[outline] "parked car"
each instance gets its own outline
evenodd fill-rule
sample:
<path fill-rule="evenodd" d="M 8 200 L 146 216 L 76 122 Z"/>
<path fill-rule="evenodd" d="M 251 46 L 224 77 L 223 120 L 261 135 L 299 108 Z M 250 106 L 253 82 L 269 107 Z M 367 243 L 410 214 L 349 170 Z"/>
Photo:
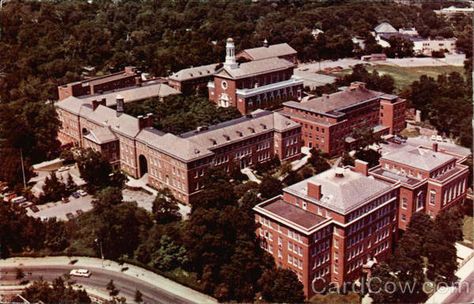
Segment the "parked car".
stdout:
<path fill-rule="evenodd" d="M 86 196 L 87 194 L 87 192 L 81 189 L 76 192 L 79 193 L 80 196 Z"/>
<path fill-rule="evenodd" d="M 30 208 L 34 213 L 39 212 L 39 208 L 37 206 L 33 205 L 34 206 L 30 206 Z"/>
<path fill-rule="evenodd" d="M 432 141 L 436 141 L 436 135 L 432 135 L 431 138 Z"/>
<path fill-rule="evenodd" d="M 443 139 L 441 135 L 439 135 L 436 137 L 436 141 L 439 142 L 443 142 Z"/>
<path fill-rule="evenodd" d="M 65 197 L 62 198 L 63 203 L 69 203 L 70 202 L 69 198 Z"/>
<path fill-rule="evenodd" d="M 87 278 L 91 276 L 91 272 L 89 270 L 85 269 L 72 269 L 69 274 L 71 275 L 69 276 L 83 277 L 87 277 Z"/>
<path fill-rule="evenodd" d="M 78 198 L 81 196 L 78 192 L 74 192 L 70 195 L 77 199 Z"/>
<path fill-rule="evenodd" d="M 66 217 L 70 220 L 74 219 L 74 215 L 72 213 L 68 213 L 67 212 Z"/>

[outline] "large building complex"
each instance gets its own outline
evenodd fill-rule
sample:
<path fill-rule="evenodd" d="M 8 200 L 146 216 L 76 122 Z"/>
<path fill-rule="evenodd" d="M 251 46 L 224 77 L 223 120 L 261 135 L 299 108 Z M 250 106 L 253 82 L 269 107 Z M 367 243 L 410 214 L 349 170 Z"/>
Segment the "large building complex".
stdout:
<path fill-rule="evenodd" d="M 147 183 L 154 188 L 168 187 L 178 199 L 184 202 L 191 202 L 193 196 L 199 192 L 202 187 L 202 179 L 207 168 L 211 166 L 220 166 L 229 171 L 234 166 L 241 168 L 267 161 L 276 156 L 283 160 L 294 160 L 300 156 L 301 141 L 301 126 L 278 113 L 259 110 L 240 118 L 215 125 L 201 128 L 178 136 L 154 129 L 151 115 L 134 117 L 123 113 L 124 99 L 118 94 L 115 109 L 107 107 L 105 98 L 85 99 L 71 97 L 55 103 L 61 125 L 58 137 L 63 144 L 71 144 L 79 147 L 90 148 L 100 152 L 115 166 L 135 178 L 139 178 L 147 174 Z"/>
<path fill-rule="evenodd" d="M 431 216 L 436 216 L 440 211 L 465 200 L 467 191 L 468 167 L 459 163 L 458 159 L 451 155 L 438 151 L 438 144 L 434 143 L 432 149 L 421 147 L 406 146 L 398 151 L 384 155 L 380 160 L 380 165 L 371 170 L 370 174 L 380 180 L 395 183 L 400 183 L 399 214 L 399 220 L 398 224 L 399 228 L 404 230 L 407 226 L 413 214 L 420 211 L 424 212 Z"/>
<path fill-rule="evenodd" d="M 257 233 L 261 240 L 261 246 L 273 256 L 277 265 L 294 271 L 304 286 L 305 296 L 310 297 L 332 282 L 340 284 L 356 280 L 361 276 L 363 267 L 368 261 L 385 259 L 391 253 L 397 225 L 398 184 L 377 180 L 369 176 L 366 162 L 357 161 L 354 168 L 334 168 L 284 189 L 282 195 L 266 201 L 255 207 L 256 221 L 260 223 Z"/>
<path fill-rule="evenodd" d="M 401 131 L 405 126 L 405 115 L 406 101 L 396 96 L 370 90 L 366 88 L 364 83 L 354 82 L 348 87 L 339 92 L 328 94 L 302 102 L 291 101 L 283 103 L 284 108 L 281 113 L 302 124 L 302 138 L 305 146 L 318 149 L 332 156 L 342 153 L 346 147 L 356 140 L 351 135 L 355 129 L 367 127 L 373 128 L 374 132 L 380 134 L 393 134 Z"/>
<path fill-rule="evenodd" d="M 209 92 L 209 99 L 221 107 L 236 107 L 243 114 L 248 113 L 256 109 L 263 108 L 273 108 L 279 105 L 283 101 L 294 99 L 301 100 L 303 87 L 303 80 L 294 78 L 293 75 L 294 63 L 285 59 L 278 57 L 281 53 L 276 53 L 275 56 L 264 56 L 260 59 L 239 63 L 236 60 L 235 49 L 233 40 L 229 38 L 226 45 L 226 56 L 224 65 L 214 75 L 214 80 L 208 84 Z"/>

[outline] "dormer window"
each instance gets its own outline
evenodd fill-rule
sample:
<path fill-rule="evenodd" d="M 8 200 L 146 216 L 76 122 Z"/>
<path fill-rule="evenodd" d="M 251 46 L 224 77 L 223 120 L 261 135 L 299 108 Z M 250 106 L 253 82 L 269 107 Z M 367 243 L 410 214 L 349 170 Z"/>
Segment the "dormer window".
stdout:
<path fill-rule="evenodd" d="M 262 124 L 259 125 L 264 129 L 267 129 L 267 126 L 266 125 L 262 123 Z"/>
<path fill-rule="evenodd" d="M 230 136 L 226 135 L 223 135 L 224 138 L 228 141 L 230 141 Z"/>
<path fill-rule="evenodd" d="M 217 141 L 214 139 L 210 139 L 210 140 L 214 146 L 217 145 Z"/>
<path fill-rule="evenodd" d="M 241 131 L 236 131 L 236 132 L 240 138 L 241 136 L 242 138 L 243 134 Z"/>
<path fill-rule="evenodd" d="M 255 133 L 255 129 L 251 127 L 247 128 L 249 129 L 251 133 Z"/>

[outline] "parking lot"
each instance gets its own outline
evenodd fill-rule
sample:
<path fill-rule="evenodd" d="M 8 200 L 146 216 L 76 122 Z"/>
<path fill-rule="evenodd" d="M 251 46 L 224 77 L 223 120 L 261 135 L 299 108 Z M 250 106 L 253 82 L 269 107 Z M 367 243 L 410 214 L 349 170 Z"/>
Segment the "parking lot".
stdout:
<path fill-rule="evenodd" d="M 69 203 L 59 202 L 54 202 L 36 206 L 39 211 L 35 212 L 28 208 L 27 214 L 33 217 L 38 218 L 44 219 L 56 217 L 58 220 L 62 220 L 66 221 L 69 220 L 68 215 L 70 218 L 75 217 L 84 212 L 88 211 L 92 209 L 92 205 L 91 203 L 93 199 L 91 195 L 88 195 L 77 198 L 69 197 Z"/>

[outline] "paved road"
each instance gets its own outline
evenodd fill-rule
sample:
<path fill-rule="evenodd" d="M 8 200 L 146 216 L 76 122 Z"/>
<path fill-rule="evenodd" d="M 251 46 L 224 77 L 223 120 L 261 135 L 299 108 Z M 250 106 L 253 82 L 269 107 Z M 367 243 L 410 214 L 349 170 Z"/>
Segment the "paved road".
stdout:
<path fill-rule="evenodd" d="M 98 268 L 87 267 L 93 274 L 88 278 L 81 278 L 77 277 L 71 278 L 78 284 L 88 288 L 99 289 L 105 291 L 105 287 L 112 278 L 115 285 L 120 291 L 119 296 L 124 296 L 133 300 L 137 288 L 143 295 L 143 300 L 147 303 L 190 303 L 189 301 L 167 291 L 151 285 L 139 279 L 124 274 Z M 28 266 L 20 267 L 26 275 L 25 278 L 31 281 L 40 279 L 41 277 L 45 280 L 50 281 L 68 272 L 74 268 L 79 268 L 71 265 L 68 266 Z M 0 271 L 0 280 L 5 281 L 11 280 L 15 282 L 16 271 L 16 267 L 2 267 Z"/>
<path fill-rule="evenodd" d="M 458 289 L 446 299 L 443 303 L 449 304 L 460 303 L 474 303 L 474 273 L 473 271 L 466 279 L 460 283 Z"/>

